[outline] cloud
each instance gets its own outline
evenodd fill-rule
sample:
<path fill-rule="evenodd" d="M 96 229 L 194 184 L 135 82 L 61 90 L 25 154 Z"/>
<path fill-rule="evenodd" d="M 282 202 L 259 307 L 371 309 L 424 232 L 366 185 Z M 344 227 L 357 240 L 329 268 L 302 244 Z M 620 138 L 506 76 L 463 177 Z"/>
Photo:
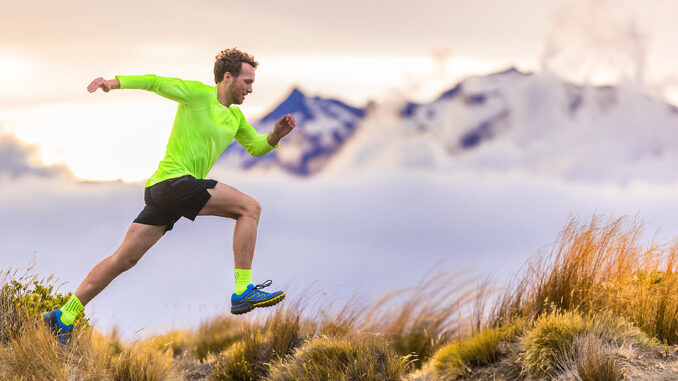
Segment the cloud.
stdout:
<path fill-rule="evenodd" d="M 588 83 L 599 82 L 614 83 L 623 82 L 640 86 L 644 84 L 647 65 L 646 61 L 648 48 L 649 35 L 641 29 L 626 1 L 594 0 L 575 0 L 568 3 L 554 14 L 551 32 L 546 39 L 544 53 L 542 57 L 542 69 L 553 72 L 565 79 Z"/>
<path fill-rule="evenodd" d="M 44 178 L 63 177 L 68 177 L 72 176 L 70 170 L 64 166 L 47 166 L 41 163 L 38 158 L 38 148 L 24 143 L 11 134 L 4 134 L 0 132 L 0 178 L 7 177 L 13 179 L 24 176 L 35 176 Z"/>
<path fill-rule="evenodd" d="M 42 148 L 40 153 L 44 162 L 51 163 L 65 163 L 77 178 L 97 180 L 110 179 L 140 180 L 148 177 L 157 167 L 158 162 L 162 159 L 171 128 L 177 104 L 155 94 L 138 90 L 130 90 L 129 92 L 105 93 L 91 95 L 94 99 L 85 104 L 74 102 L 63 102 L 4 110 L 0 110 L 0 118 L 5 124 L 7 130 L 14 132 L 21 140 L 38 145 Z"/>
<path fill-rule="evenodd" d="M 468 34 L 481 35 L 487 39 L 495 39 L 495 35 L 485 27 L 488 19 L 500 22 L 520 15 L 520 9 L 503 1 L 491 0 L 489 8 L 505 12 L 488 12 L 482 7 L 469 6 L 460 1 L 423 0 L 413 6 L 384 1 L 376 1 L 367 6 L 359 0 L 348 0 L 341 3 L 322 2 L 313 4 L 300 0 L 282 2 L 267 0 L 250 3 L 225 2 L 205 0 L 188 3 L 175 0 L 138 2 L 124 0 L 117 3 L 121 11 L 115 13 L 115 22 L 111 22 L 110 9 L 106 4 L 79 0 L 67 4 L 42 4 L 41 12 L 36 13 L 30 4 L 15 2 L 4 6 L 0 31 L 7 44 L 32 45 L 53 52 L 72 46 L 96 46 L 105 42 L 106 49 L 92 50 L 91 57 L 111 55 L 115 52 L 129 52 L 130 47 L 147 46 L 159 41 L 188 46 L 197 44 L 222 48 L 225 41 L 230 45 L 253 50 L 266 50 L 277 54 L 303 51 L 325 54 L 370 54 L 389 52 L 393 54 L 425 54 L 431 47 Z"/>

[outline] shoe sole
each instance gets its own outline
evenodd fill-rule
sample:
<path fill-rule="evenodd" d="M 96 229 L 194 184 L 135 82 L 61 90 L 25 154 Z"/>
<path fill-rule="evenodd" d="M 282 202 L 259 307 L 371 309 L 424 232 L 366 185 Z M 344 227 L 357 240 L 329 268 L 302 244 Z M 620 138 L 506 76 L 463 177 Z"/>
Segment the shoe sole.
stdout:
<path fill-rule="evenodd" d="M 276 297 L 269 300 L 251 305 L 250 306 L 243 310 L 235 311 L 231 310 L 232 314 L 236 315 L 240 315 L 248 312 L 251 311 L 256 308 L 261 307 L 267 307 L 275 305 L 282 301 L 285 297 L 286 295 L 284 292 L 283 294 L 276 296 Z"/>

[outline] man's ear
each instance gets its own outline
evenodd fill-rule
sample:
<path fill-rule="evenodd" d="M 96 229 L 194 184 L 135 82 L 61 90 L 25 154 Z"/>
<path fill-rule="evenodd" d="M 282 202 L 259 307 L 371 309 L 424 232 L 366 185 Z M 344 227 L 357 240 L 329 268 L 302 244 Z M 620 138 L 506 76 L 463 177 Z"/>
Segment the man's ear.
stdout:
<path fill-rule="evenodd" d="M 225 72 L 223 78 L 224 81 L 229 81 L 232 77 L 231 73 L 229 72 Z"/>

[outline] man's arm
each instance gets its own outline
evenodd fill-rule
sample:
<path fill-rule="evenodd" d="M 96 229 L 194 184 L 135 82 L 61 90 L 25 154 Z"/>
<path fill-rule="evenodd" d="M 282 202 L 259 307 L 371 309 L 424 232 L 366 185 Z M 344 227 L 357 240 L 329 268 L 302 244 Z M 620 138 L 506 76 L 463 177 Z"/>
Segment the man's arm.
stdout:
<path fill-rule="evenodd" d="M 255 129 L 247 123 L 244 117 L 238 108 L 235 109 L 240 113 L 241 123 L 234 138 L 253 156 L 262 156 L 274 149 L 278 147 L 279 141 L 293 129 L 295 125 L 294 119 L 291 115 L 287 114 L 277 121 L 273 131 L 267 135 L 257 133 Z"/>
<path fill-rule="evenodd" d="M 102 78 L 98 78 L 92 81 L 88 87 L 88 91 L 93 92 L 100 88 L 105 92 L 115 89 L 139 89 L 153 92 L 164 97 L 189 106 L 194 107 L 201 103 L 206 95 L 209 87 L 199 82 L 182 80 L 177 78 L 164 77 L 151 74 L 145 75 L 137 75 L 125 76 L 117 75 L 113 80 L 106 80 Z"/>

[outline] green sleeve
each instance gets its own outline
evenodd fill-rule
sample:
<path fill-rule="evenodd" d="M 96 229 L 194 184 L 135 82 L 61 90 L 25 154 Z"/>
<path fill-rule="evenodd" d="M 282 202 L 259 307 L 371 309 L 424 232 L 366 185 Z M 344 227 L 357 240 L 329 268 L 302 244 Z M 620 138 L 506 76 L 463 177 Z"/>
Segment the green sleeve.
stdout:
<path fill-rule="evenodd" d="M 116 75 L 115 78 L 119 80 L 121 89 L 140 89 L 154 92 L 164 97 L 189 106 L 195 107 L 199 101 L 199 96 L 204 85 L 196 81 L 187 81 L 175 78 L 162 77 L 151 74 L 146 75 L 128 76 Z"/>
<path fill-rule="evenodd" d="M 250 125 L 248 123 L 239 108 L 236 109 L 240 117 L 240 124 L 235 137 L 236 141 L 240 144 L 253 156 L 262 156 L 279 147 L 279 145 L 272 147 L 268 142 L 266 134 L 260 134 Z"/>

